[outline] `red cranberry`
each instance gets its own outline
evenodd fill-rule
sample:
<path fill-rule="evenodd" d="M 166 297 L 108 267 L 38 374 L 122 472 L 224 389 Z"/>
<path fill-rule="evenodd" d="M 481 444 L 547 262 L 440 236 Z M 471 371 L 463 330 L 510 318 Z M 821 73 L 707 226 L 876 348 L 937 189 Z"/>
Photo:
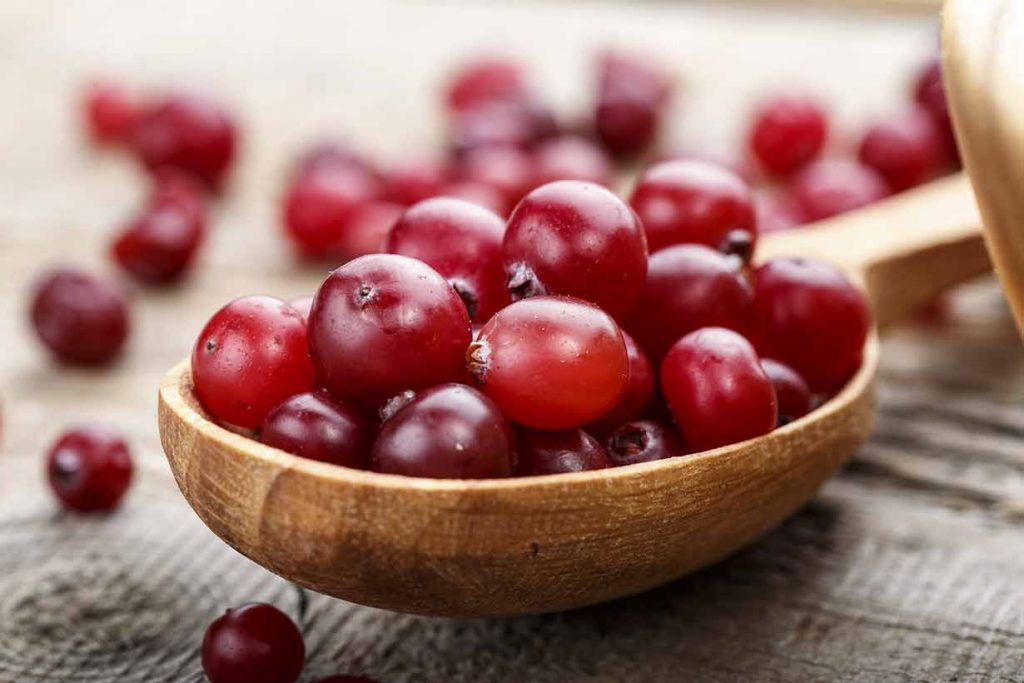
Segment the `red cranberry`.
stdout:
<path fill-rule="evenodd" d="M 872 168 L 853 160 L 835 159 L 816 162 L 807 166 L 793 179 L 790 191 L 809 221 L 823 220 L 870 204 L 887 197 L 890 192 L 885 180 Z"/>
<path fill-rule="evenodd" d="M 495 102 L 482 104 L 458 113 L 451 123 L 450 135 L 452 149 L 458 157 L 474 150 L 493 146 L 526 149 L 557 132 L 557 126 L 550 111 L 535 101 L 521 102 Z"/>
<path fill-rule="evenodd" d="M 762 369 L 755 348 L 740 334 L 724 328 L 710 327 L 692 332 L 676 342 L 666 356 L 661 369 L 661 385 L 688 446 L 700 452 L 766 434 L 776 426 L 777 404 L 772 382 Z"/>
<path fill-rule="evenodd" d="M 519 430 L 518 435 L 518 460 L 516 466 L 516 476 L 529 476 L 568 473 L 604 469 L 613 465 L 604 448 L 596 439 L 581 429 L 574 429 L 553 432 L 549 431 Z"/>
<path fill-rule="evenodd" d="M 108 81 L 97 81 L 87 87 L 84 100 L 85 120 L 88 131 L 93 141 L 101 143 L 117 143 L 124 142 L 130 134 L 138 118 L 140 111 L 140 105 L 135 95 L 121 85 Z"/>
<path fill-rule="evenodd" d="M 252 603 L 230 610 L 210 624 L 205 634 L 202 646 L 202 667 L 211 683 L 296 683 L 305 661 L 305 648 L 300 631 L 290 618 L 274 606 L 263 603 Z"/>
<path fill-rule="evenodd" d="M 116 508 L 129 486 L 132 478 L 133 466 L 129 450 L 123 439 L 114 432 L 95 427 L 82 427 L 65 432 L 50 449 L 47 460 L 47 476 L 51 487 L 64 506 L 78 512 L 108 511 Z"/>
<path fill-rule="evenodd" d="M 738 231 L 747 233 L 749 249 L 752 253 L 757 232 L 750 188 L 739 176 L 720 166 L 698 161 L 673 161 L 655 165 L 642 174 L 629 201 L 643 223 L 652 252 L 674 244 L 685 243 L 697 243 L 724 250 L 731 246 L 730 233 Z"/>
<path fill-rule="evenodd" d="M 374 471 L 408 476 L 455 479 L 478 479 L 507 477 L 512 475 L 515 458 L 515 438 L 511 427 L 495 403 L 474 388 L 460 384 L 445 384 L 421 392 L 385 420 L 372 451 L 371 466 Z"/>
<path fill-rule="evenodd" d="M 166 168 L 154 172 L 152 184 L 147 202 L 148 206 L 158 206 L 168 203 L 176 204 L 184 211 L 205 222 L 207 205 L 208 189 L 195 175 L 189 172 L 173 168 Z"/>
<path fill-rule="evenodd" d="M 441 159 L 423 158 L 409 158 L 384 169 L 382 176 L 385 194 L 391 201 L 404 205 L 411 205 L 437 195 L 448 181 L 449 173 L 448 165 Z"/>
<path fill-rule="evenodd" d="M 465 180 L 490 186 L 499 192 L 508 206 L 514 205 L 535 185 L 535 175 L 533 163 L 529 154 L 518 149 L 510 147 L 486 147 L 468 152 L 464 157 L 460 166 L 460 175 Z"/>
<path fill-rule="evenodd" d="M 463 300 L 472 321 L 484 322 L 509 303 L 502 260 L 502 239 L 505 229 L 504 221 L 491 211 L 469 202 L 457 199 L 440 197 L 424 201 L 409 208 L 393 226 L 385 246 L 388 252 L 420 259 L 435 269 L 446 278 Z"/>
<path fill-rule="evenodd" d="M 614 180 L 614 168 L 611 161 L 601 148 L 585 138 L 573 136 L 565 136 L 547 141 L 539 145 L 534 152 L 534 181 L 538 186 L 559 180 L 576 180 L 611 186 Z"/>
<path fill-rule="evenodd" d="M 830 264 L 808 259 L 775 259 L 759 267 L 756 273 L 755 297 L 757 317 L 756 339 L 759 349 L 764 356 L 776 359 L 790 366 L 804 378 L 812 391 L 830 393 L 840 389 L 859 366 L 870 323 L 869 307 L 864 295 L 850 283 L 838 269 Z"/>
<path fill-rule="evenodd" d="M 437 195 L 441 196 L 462 199 L 484 207 L 503 217 L 507 217 L 513 206 L 501 192 L 492 186 L 480 182 L 470 181 L 457 181 L 446 185 Z"/>
<path fill-rule="evenodd" d="M 40 341 L 62 362 L 79 365 L 98 365 L 111 361 L 120 353 L 129 333 L 129 317 L 127 300 L 119 286 L 113 282 L 74 268 L 60 268 L 51 271 L 42 277 L 35 286 L 30 313 L 33 326 Z"/>
<path fill-rule="evenodd" d="M 607 438 L 607 451 L 615 466 L 622 466 L 665 459 L 685 454 L 685 449 L 681 440 L 672 428 L 660 422 L 647 420 L 624 423 Z"/>
<path fill-rule="evenodd" d="M 628 359 L 628 382 L 625 390 L 617 404 L 606 414 L 586 427 L 588 432 L 601 436 L 606 435 L 624 423 L 638 418 L 652 401 L 655 389 L 654 369 L 648 357 L 628 333 L 623 332 L 623 337 L 626 347 Z"/>
<path fill-rule="evenodd" d="M 647 247 L 642 225 L 628 205 L 603 186 L 577 181 L 561 181 L 545 185 L 529 193 L 512 212 L 504 239 L 504 257 L 509 289 L 514 300 L 538 294 L 565 294 L 593 302 L 615 317 L 621 317 L 630 310 L 643 289 L 647 268 Z"/>
<path fill-rule="evenodd" d="M 762 191 L 754 193 L 754 206 L 759 233 L 763 234 L 786 231 L 800 226 L 806 222 L 806 218 L 801 207 L 790 194 L 782 192 L 769 192 Z"/>
<path fill-rule="evenodd" d="M 602 310 L 585 302 L 565 297 L 533 297 L 513 304 L 498 312 L 483 328 L 467 354 L 468 364 L 484 392 L 498 404 L 509 419 L 533 429 L 555 430 L 579 427 L 601 416 L 615 406 L 625 390 L 628 379 L 628 358 L 621 333 L 613 319 Z"/>
<path fill-rule="evenodd" d="M 318 257 L 337 255 L 341 252 L 350 221 L 357 208 L 376 199 L 379 194 L 379 185 L 374 178 L 358 168 L 350 165 L 325 165 L 295 177 L 284 200 L 284 225 L 289 237 L 300 251 L 307 256 Z"/>
<path fill-rule="evenodd" d="M 865 164 L 875 169 L 886 180 L 893 191 L 903 191 L 927 181 L 937 173 L 944 161 L 945 149 L 941 134 L 929 114 L 921 109 L 909 109 L 880 122 L 868 129 L 860 145 L 859 158 Z"/>
<path fill-rule="evenodd" d="M 915 83 L 914 90 L 914 100 L 929 112 L 937 126 L 945 148 L 945 163 L 959 163 L 959 155 L 948 106 L 942 75 L 941 61 L 939 57 L 935 56 L 924 65 Z"/>
<path fill-rule="evenodd" d="M 172 200 L 165 200 L 148 206 L 126 226 L 111 246 L 111 253 L 115 261 L 127 272 L 140 282 L 151 285 L 162 285 L 180 280 L 192 264 L 201 242 L 205 230 L 202 216 Z"/>
<path fill-rule="evenodd" d="M 785 96 L 767 101 L 756 111 L 750 134 L 750 147 L 754 155 L 767 171 L 779 174 L 791 173 L 815 159 L 823 149 L 828 131 L 828 124 L 825 110 L 815 100 L 805 98 Z"/>
<path fill-rule="evenodd" d="M 293 395 L 312 390 L 314 382 L 314 374 L 306 346 L 306 325 L 300 313 L 279 299 L 263 296 L 250 296 L 235 300 L 216 312 L 200 333 L 192 352 L 191 366 L 194 389 L 199 401 L 214 418 L 241 427 L 256 429 L 261 426 L 272 408 Z"/>
<path fill-rule="evenodd" d="M 469 109 L 484 103 L 523 100 L 529 95 L 525 79 L 519 65 L 507 59 L 495 58 L 480 58 L 463 66 L 453 75 L 446 89 L 446 100 L 449 108 L 455 111 Z"/>
<path fill-rule="evenodd" d="M 263 443 L 301 457 L 359 469 L 366 469 L 368 453 L 372 442 L 372 431 L 365 418 L 355 409 L 337 401 L 322 392 L 307 392 L 290 397 L 270 411 L 263 425 L 261 436 Z"/>
<path fill-rule="evenodd" d="M 650 257 L 645 290 L 625 327 L 655 363 L 660 362 L 666 352 L 680 337 L 698 328 L 712 326 L 726 327 L 744 333 L 750 330 L 754 315 L 753 292 L 738 258 L 727 256 L 701 245 L 677 245 L 655 253 Z"/>
<path fill-rule="evenodd" d="M 385 252 L 388 234 L 405 210 L 404 206 L 395 203 L 382 201 L 371 201 L 355 207 L 347 222 L 339 242 L 335 246 L 339 258 L 348 259 L 370 254 Z"/>
<path fill-rule="evenodd" d="M 778 426 L 785 425 L 807 414 L 811 408 L 811 396 L 809 388 L 803 378 L 794 370 L 787 365 L 769 358 L 765 358 L 761 360 L 762 368 L 772 382 L 776 393 L 778 408 Z"/>
<path fill-rule="evenodd" d="M 191 94 L 178 93 L 171 95 L 149 107 L 141 114 L 133 132 L 133 147 L 143 164 L 151 170 L 173 167 L 191 172 L 214 188 L 220 187 L 232 163 L 236 146 L 236 125 L 228 111 L 214 100 Z"/>
<path fill-rule="evenodd" d="M 304 295 L 302 296 L 296 297 L 287 301 L 286 304 L 300 313 L 304 320 L 308 320 L 314 297 L 310 295 Z"/>
<path fill-rule="evenodd" d="M 293 170 L 292 177 L 297 177 L 309 172 L 325 167 L 349 166 L 357 169 L 374 178 L 377 172 L 368 159 L 343 140 L 329 139 L 315 143 L 300 155 Z"/>
<path fill-rule="evenodd" d="M 462 300 L 444 278 L 429 266 L 413 258 L 390 254 L 377 254 L 357 258 L 331 273 L 318 291 L 309 319 L 309 348 L 321 380 L 336 398 L 375 405 L 405 390 L 419 390 L 447 382 L 458 381 L 464 376 L 464 354 L 471 340 L 470 321 Z"/>
<path fill-rule="evenodd" d="M 641 56 L 610 50 L 598 54 L 598 90 L 603 93 L 621 91 L 635 92 L 660 105 L 665 104 L 670 97 L 673 84 L 670 76 L 658 67 Z"/>
<path fill-rule="evenodd" d="M 642 152 L 651 146 L 660 129 L 663 112 L 670 96 L 671 84 L 668 78 L 655 68 L 633 57 L 617 53 L 606 53 L 600 58 L 598 92 L 594 119 L 596 135 L 609 151 L 617 155 L 633 155 Z"/>

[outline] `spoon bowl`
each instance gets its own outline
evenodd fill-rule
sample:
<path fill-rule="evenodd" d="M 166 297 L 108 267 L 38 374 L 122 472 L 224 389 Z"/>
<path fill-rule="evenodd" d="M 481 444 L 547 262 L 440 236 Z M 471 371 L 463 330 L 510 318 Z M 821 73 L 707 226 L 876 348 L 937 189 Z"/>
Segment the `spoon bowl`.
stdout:
<path fill-rule="evenodd" d="M 717 561 L 747 545 L 800 508 L 870 434 L 873 418 L 873 386 L 880 356 L 875 333 L 866 342 L 862 366 L 842 391 L 810 414 L 765 436 L 701 453 L 656 462 L 590 472 L 498 480 L 431 480 L 358 471 L 296 457 L 222 428 L 205 415 L 194 395 L 187 360 L 169 372 L 159 390 L 160 437 L 179 488 L 205 524 L 235 549 L 270 570 L 305 587 L 353 602 L 405 612 L 444 616 L 502 616 L 549 612 L 599 603 L 650 589 Z M 834 260 L 867 289 L 879 324 L 884 326 L 922 304 L 948 286 L 989 269 L 969 185 L 958 175 L 817 226 L 765 238 L 762 256 L 810 256 Z"/>

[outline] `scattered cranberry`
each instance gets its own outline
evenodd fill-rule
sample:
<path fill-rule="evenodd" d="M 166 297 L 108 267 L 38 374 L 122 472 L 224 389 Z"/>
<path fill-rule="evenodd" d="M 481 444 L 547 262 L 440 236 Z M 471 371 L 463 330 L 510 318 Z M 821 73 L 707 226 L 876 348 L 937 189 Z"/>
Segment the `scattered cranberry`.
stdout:
<path fill-rule="evenodd" d="M 601 148 L 585 138 L 574 136 L 565 136 L 549 140 L 539 145 L 534 153 L 534 181 L 538 186 L 559 180 L 576 180 L 611 186 L 614 180 L 614 168 L 611 161 Z"/>
<path fill-rule="evenodd" d="M 348 259 L 375 253 L 382 253 L 386 251 L 387 236 L 406 208 L 393 202 L 382 201 L 370 201 L 354 208 L 352 213 L 346 223 L 346 227 L 334 248 L 339 258 Z"/>
<path fill-rule="evenodd" d="M 752 255 L 757 232 L 750 188 L 739 176 L 720 166 L 700 161 L 672 161 L 655 165 L 642 174 L 629 201 L 643 223 L 652 252 L 674 244 L 685 243 L 703 244 L 723 251 L 735 246 L 731 234 L 735 231 L 747 233 L 747 256 Z"/>
<path fill-rule="evenodd" d="M 654 369 L 648 357 L 628 333 L 623 332 L 623 337 L 626 347 L 629 365 L 627 386 L 617 404 L 606 414 L 586 427 L 588 432 L 601 436 L 609 433 L 622 424 L 638 418 L 650 404 L 654 395 L 655 385 Z"/>
<path fill-rule="evenodd" d="M 74 268 L 58 268 L 44 275 L 35 286 L 30 313 L 33 326 L 40 341 L 61 361 L 77 365 L 99 365 L 113 360 L 121 351 L 129 333 L 129 317 L 127 300 L 119 286 L 113 282 Z"/>
<path fill-rule="evenodd" d="M 471 387 L 460 384 L 445 384 L 421 392 L 385 420 L 372 451 L 371 468 L 378 472 L 430 478 L 475 479 L 508 477 L 512 475 L 515 459 L 515 437 L 510 425 L 492 400 Z"/>
<path fill-rule="evenodd" d="M 456 292 L 438 272 L 418 260 L 394 254 L 377 254 L 357 258 L 331 273 L 318 291 L 309 319 L 309 348 L 321 382 L 336 398 L 375 405 L 405 390 L 419 390 L 447 382 L 458 381 L 464 376 L 464 354 L 471 340 L 470 321 L 464 304 Z"/>
<path fill-rule="evenodd" d="M 323 392 L 307 392 L 290 397 L 270 411 L 263 425 L 261 436 L 263 443 L 302 457 L 359 469 L 365 469 L 369 450 L 372 442 L 372 431 L 366 420 L 356 409 L 334 400 Z"/>
<path fill-rule="evenodd" d="M 883 177 L 870 167 L 853 160 L 839 159 L 817 161 L 809 165 L 792 179 L 791 194 L 809 221 L 823 220 L 870 204 L 887 197 L 891 193 Z"/>
<path fill-rule="evenodd" d="M 606 444 L 608 454 L 615 466 L 622 466 L 665 459 L 685 454 L 685 449 L 681 440 L 670 427 L 660 422 L 647 420 L 624 423 L 608 437 Z"/>
<path fill-rule="evenodd" d="M 448 184 L 438 192 L 439 196 L 449 197 L 461 199 L 477 204 L 492 211 L 501 217 L 507 217 L 513 206 L 498 189 L 484 183 L 472 181 L 457 181 Z"/>
<path fill-rule="evenodd" d="M 96 143 L 117 143 L 124 142 L 130 134 L 139 116 L 140 104 L 135 95 L 119 84 L 108 81 L 100 81 L 90 84 L 86 89 L 84 101 L 85 119 L 89 134 Z"/>
<path fill-rule="evenodd" d="M 602 186 L 578 181 L 561 181 L 545 185 L 529 193 L 512 212 L 504 239 L 504 257 L 509 289 L 514 300 L 540 294 L 560 294 L 578 297 L 596 304 L 615 317 L 620 317 L 630 310 L 643 289 L 647 268 L 647 248 L 643 227 L 629 206 L 617 196 Z"/>
<path fill-rule="evenodd" d="M 286 304 L 300 313 L 304 320 L 308 320 L 314 297 L 309 295 L 304 295 L 302 296 L 296 297 L 287 301 Z"/>
<path fill-rule="evenodd" d="M 386 251 L 419 259 L 431 266 L 446 278 L 463 300 L 472 321 L 484 322 L 510 302 L 502 262 L 502 238 L 505 231 L 505 222 L 491 211 L 467 201 L 450 198 L 439 197 L 424 201 L 409 208 L 394 225 L 387 239 Z"/>
<path fill-rule="evenodd" d="M 312 257 L 335 256 L 342 251 L 341 243 L 345 241 L 349 222 L 357 208 L 376 199 L 380 191 L 377 180 L 356 166 L 327 164 L 295 177 L 284 200 L 284 226 L 289 237 L 302 253 Z"/>
<path fill-rule="evenodd" d="M 314 374 L 306 346 L 306 325 L 300 313 L 279 299 L 262 296 L 251 296 L 235 300 L 215 313 L 201 332 L 193 348 L 191 366 L 195 392 L 201 403 L 212 416 L 227 423 L 247 428 L 260 428 L 272 408 L 293 395 L 313 389 Z"/>
<path fill-rule="evenodd" d="M 765 357 L 761 362 L 762 368 L 772 382 L 776 393 L 778 408 L 778 427 L 787 424 L 807 414 L 811 408 L 811 397 L 810 390 L 803 378 L 794 370 L 781 362 Z"/>
<path fill-rule="evenodd" d="M 960 160 L 948 106 L 942 75 L 941 59 L 937 56 L 927 62 L 920 73 L 915 83 L 914 90 L 914 100 L 928 111 L 939 128 L 939 132 L 945 144 L 946 163 L 956 163 Z"/>
<path fill-rule="evenodd" d="M 617 404 L 628 382 L 628 359 L 621 332 L 613 319 L 602 310 L 585 302 L 565 297 L 535 297 L 514 303 L 498 312 L 483 328 L 467 353 L 468 365 L 485 393 L 497 403 L 508 418 L 524 426 L 545 430 L 568 429 L 581 426 L 603 415 Z"/>
<path fill-rule="evenodd" d="M 779 97 L 764 103 L 756 112 L 750 134 L 750 147 L 754 155 L 767 171 L 779 174 L 787 174 L 797 170 L 817 157 L 823 149 L 828 131 L 828 124 L 825 111 L 815 100 L 799 97 Z"/>
<path fill-rule="evenodd" d="M 799 227 L 807 221 L 802 209 L 789 193 L 760 191 L 754 193 L 754 206 L 759 234 L 765 234 L 790 230 Z"/>
<path fill-rule="evenodd" d="M 581 429 L 552 431 L 519 430 L 518 435 L 518 460 L 516 466 L 516 476 L 529 476 L 568 473 L 602 469 L 614 466 L 604 448 L 596 439 Z"/>
<path fill-rule="evenodd" d="M 859 157 L 863 163 L 875 169 L 886 180 L 893 191 L 899 192 L 920 184 L 932 178 L 940 169 L 944 162 L 946 152 L 945 143 L 938 128 L 929 114 L 920 107 L 906 110 L 874 125 L 868 130 L 860 144 Z"/>
<path fill-rule="evenodd" d="M 609 151 L 617 155 L 636 155 L 650 147 L 658 135 L 664 111 L 670 96 L 671 84 L 668 78 L 657 69 L 634 57 L 618 53 L 609 52 L 602 55 L 599 61 L 599 80 L 594 122 L 597 136 Z"/>
<path fill-rule="evenodd" d="M 449 169 L 447 164 L 440 159 L 424 158 L 409 158 L 384 169 L 382 173 L 382 179 L 385 194 L 389 200 L 402 205 L 410 205 L 437 195 L 449 180 Z"/>
<path fill-rule="evenodd" d="M 108 511 L 116 508 L 129 486 L 132 478 L 133 466 L 129 450 L 123 439 L 113 432 L 95 427 L 84 427 L 65 432 L 50 449 L 47 460 L 47 476 L 51 487 L 56 495 L 67 508 L 80 512 Z"/>
<path fill-rule="evenodd" d="M 458 111 L 472 108 L 484 103 L 495 102 L 519 101 L 529 97 L 525 79 L 519 65 L 507 59 L 495 58 L 481 58 L 466 65 L 454 74 L 447 87 L 446 98 L 449 108 Z"/>
<path fill-rule="evenodd" d="M 115 261 L 127 272 L 143 284 L 156 285 L 168 284 L 180 280 L 192 264 L 201 242 L 205 230 L 203 216 L 179 202 L 168 199 L 148 206 L 126 226 L 111 246 L 111 253 Z"/>
<path fill-rule="evenodd" d="M 654 253 L 650 258 L 645 289 L 634 312 L 627 321 L 626 328 L 656 364 L 680 337 L 702 327 L 716 326 L 730 328 L 746 334 L 750 329 L 754 318 L 753 292 L 738 258 L 725 255 L 701 245 L 677 245 Z"/>
<path fill-rule="evenodd" d="M 724 328 L 710 327 L 692 332 L 676 342 L 666 356 L 661 369 L 661 385 L 677 423 L 680 427 L 688 446 L 698 452 L 745 440 L 768 433 L 776 426 L 777 404 L 772 382 L 762 369 L 755 348 L 740 334 Z"/>
<path fill-rule="evenodd" d="M 207 630 L 202 643 L 202 667 L 211 683 L 296 683 L 305 661 L 305 648 L 300 630 L 289 617 L 274 606 L 263 603 L 250 603 L 228 611 L 211 623 Z"/>
<path fill-rule="evenodd" d="M 460 166 L 460 175 L 463 180 L 479 183 L 492 187 L 500 193 L 507 205 L 513 205 L 535 186 L 535 175 L 533 161 L 529 154 L 513 147 L 503 147 L 493 146 L 472 150 L 465 155 Z"/>
<path fill-rule="evenodd" d="M 236 125 L 228 111 L 214 100 L 196 95 L 179 93 L 170 95 L 142 112 L 134 129 L 132 139 L 134 149 L 145 166 L 151 170 L 172 167 L 190 171 L 213 188 L 220 188 L 232 162 L 236 146 Z"/>

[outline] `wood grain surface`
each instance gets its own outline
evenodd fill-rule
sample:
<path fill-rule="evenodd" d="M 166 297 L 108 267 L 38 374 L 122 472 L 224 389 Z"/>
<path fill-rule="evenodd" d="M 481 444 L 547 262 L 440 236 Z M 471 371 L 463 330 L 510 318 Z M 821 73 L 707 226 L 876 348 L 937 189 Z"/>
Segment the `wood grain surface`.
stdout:
<path fill-rule="evenodd" d="M 701 573 L 642 596 L 576 612 L 506 620 L 448 620 L 397 615 L 302 592 L 245 560 L 209 533 L 177 493 L 157 441 L 155 393 L 160 376 L 184 355 L 204 319 L 228 298 L 257 291 L 287 296 L 310 291 L 324 273 L 289 261 L 276 232 L 276 203 L 281 174 L 297 145 L 323 130 L 338 130 L 382 155 L 428 146 L 437 135 L 435 80 L 466 49 L 505 44 L 532 64 L 546 93 L 567 113 L 583 103 L 587 53 L 598 44 L 638 45 L 672 63 L 687 86 L 671 136 L 682 144 L 720 146 L 737 137 L 750 102 L 764 90 L 797 84 L 829 97 L 844 131 L 896 104 L 904 92 L 909 73 L 935 45 L 935 21 L 921 14 L 786 9 L 716 3 L 368 2 L 354 3 L 50 2 L 7 0 L 0 11 L 0 333 L 0 390 L 5 418 L 0 473 L 0 682 L 201 681 L 197 654 L 203 625 L 227 606 L 254 599 L 274 601 L 301 620 L 309 649 L 308 681 L 333 672 L 366 673 L 384 682 L 843 681 L 1024 681 L 1024 357 L 1009 314 L 991 280 L 958 292 L 947 324 L 896 329 L 883 342 L 877 433 L 816 499 L 760 543 Z M 199 273 L 180 290 L 135 294 L 135 330 L 129 353 L 115 369 L 97 374 L 56 368 L 40 353 L 23 325 L 24 290 L 42 265 L 63 259 L 104 267 L 104 238 L 141 197 L 142 185 L 135 170 L 122 159 L 87 152 L 74 128 L 74 98 L 80 78 L 100 71 L 126 76 L 145 86 L 178 81 L 215 90 L 235 104 L 246 120 L 246 149 Z M 130 436 L 141 475 L 121 511 L 108 518 L 76 519 L 58 512 L 41 479 L 41 454 L 61 428 L 86 419 L 112 424 Z"/>

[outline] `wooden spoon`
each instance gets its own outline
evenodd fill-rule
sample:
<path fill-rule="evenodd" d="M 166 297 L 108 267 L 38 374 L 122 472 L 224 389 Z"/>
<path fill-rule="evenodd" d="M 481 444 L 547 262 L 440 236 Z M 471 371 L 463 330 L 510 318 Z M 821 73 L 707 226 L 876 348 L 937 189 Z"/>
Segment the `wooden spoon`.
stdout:
<path fill-rule="evenodd" d="M 984 221 L 987 243 L 1007 297 L 1017 319 L 1020 330 L 1024 335 L 1024 4 L 1017 0 L 950 0 L 945 7 L 943 26 L 943 71 L 963 161 L 975 185 L 977 199 Z"/>
<path fill-rule="evenodd" d="M 221 428 L 207 417 L 194 398 L 187 361 L 174 368 L 161 384 L 159 417 L 162 442 L 180 490 L 209 528 L 240 552 L 274 572 L 311 589 L 354 602 L 406 612 L 453 616 L 512 615 L 563 610 L 605 601 L 647 590 L 714 562 L 748 544 L 798 509 L 868 436 L 873 422 L 873 383 L 878 363 L 878 344 L 873 334 L 866 346 L 862 368 L 839 394 L 809 415 L 766 436 L 695 455 L 595 472 L 489 481 L 431 480 L 363 472 L 298 458 Z M 958 175 L 816 227 L 769 237 L 763 243 L 763 255 L 808 255 L 836 259 L 866 286 L 882 326 L 923 304 L 947 286 L 990 269 L 967 179 Z"/>

